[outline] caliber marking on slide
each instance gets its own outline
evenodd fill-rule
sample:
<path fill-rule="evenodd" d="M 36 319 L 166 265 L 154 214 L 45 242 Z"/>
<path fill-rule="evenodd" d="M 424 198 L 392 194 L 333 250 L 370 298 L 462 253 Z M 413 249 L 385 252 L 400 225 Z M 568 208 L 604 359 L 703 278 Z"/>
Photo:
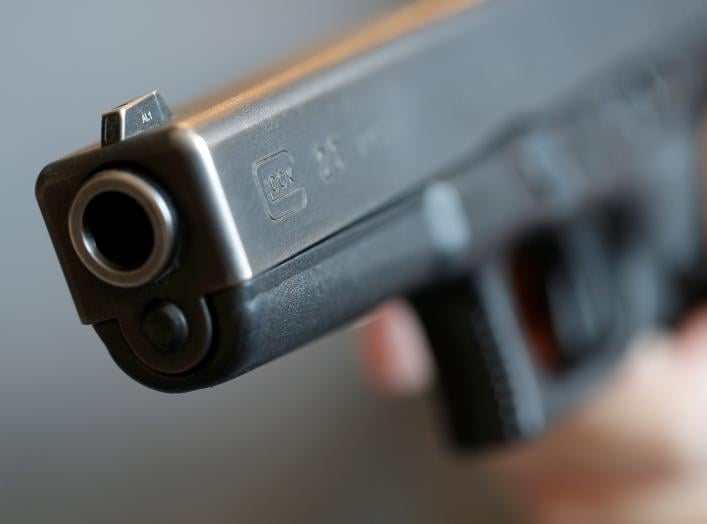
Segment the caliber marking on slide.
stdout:
<path fill-rule="evenodd" d="M 314 151 L 321 179 L 328 182 L 344 173 L 345 169 L 345 165 L 340 153 L 340 143 L 339 138 L 335 135 L 328 135 L 322 143 L 315 145 Z"/>

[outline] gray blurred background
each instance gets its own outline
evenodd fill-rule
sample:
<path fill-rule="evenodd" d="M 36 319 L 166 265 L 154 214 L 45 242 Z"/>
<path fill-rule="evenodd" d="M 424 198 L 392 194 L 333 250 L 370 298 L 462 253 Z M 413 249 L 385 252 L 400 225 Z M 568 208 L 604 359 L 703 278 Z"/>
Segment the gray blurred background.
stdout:
<path fill-rule="evenodd" d="M 454 489 L 478 501 L 483 480 L 462 485 L 452 476 L 473 471 L 473 465 L 461 464 L 447 451 L 435 417 L 433 398 L 391 401 L 373 396 L 359 378 L 353 331 L 337 334 L 241 378 L 211 390 L 175 396 L 150 391 L 132 381 L 115 366 L 91 329 L 80 326 L 32 194 L 36 175 L 47 162 L 98 139 L 101 112 L 133 96 L 158 88 L 172 106 L 232 78 L 255 70 L 394 7 L 394 0 L 207 1 L 24 2 L 0 2 L 0 159 L 0 409 L 0 522 L 218 522 L 273 523 L 445 522 L 470 515 L 449 498 Z"/>

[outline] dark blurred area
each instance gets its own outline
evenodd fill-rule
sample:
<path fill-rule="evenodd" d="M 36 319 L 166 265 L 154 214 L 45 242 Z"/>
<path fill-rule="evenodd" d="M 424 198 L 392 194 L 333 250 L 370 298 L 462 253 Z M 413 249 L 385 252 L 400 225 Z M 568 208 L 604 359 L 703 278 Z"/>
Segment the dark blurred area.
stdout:
<path fill-rule="evenodd" d="M 49 161 L 99 138 L 100 113 L 132 96 L 157 88 L 175 106 L 202 91 L 267 65 L 393 7 L 398 2 L 387 0 L 335 1 L 181 2 L 124 0 L 120 2 L 11 2 L 0 4 L 0 95 L 4 103 L 0 129 L 0 153 L 3 158 L 0 233 L 5 248 L 0 249 L 0 349 L 0 519 L 4 522 L 305 522 L 438 522 L 441 507 L 451 519 L 457 510 L 447 504 L 447 486 L 454 460 L 440 434 L 431 399 L 392 401 L 373 396 L 360 379 L 352 330 L 335 335 L 243 377 L 210 390 L 171 396 L 143 388 L 118 370 L 91 329 L 81 328 L 33 197 L 35 175 Z"/>

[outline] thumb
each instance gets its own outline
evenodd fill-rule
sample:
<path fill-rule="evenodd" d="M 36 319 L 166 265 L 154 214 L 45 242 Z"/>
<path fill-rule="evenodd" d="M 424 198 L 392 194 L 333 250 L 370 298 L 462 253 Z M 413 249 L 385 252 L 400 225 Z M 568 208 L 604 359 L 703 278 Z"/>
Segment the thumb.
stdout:
<path fill-rule="evenodd" d="M 418 393 L 429 388 L 434 380 L 434 366 L 422 327 L 412 307 L 404 301 L 393 301 L 383 305 L 370 316 L 360 335 L 361 350 L 360 355 L 364 375 L 374 389 L 383 393 L 404 395 Z"/>

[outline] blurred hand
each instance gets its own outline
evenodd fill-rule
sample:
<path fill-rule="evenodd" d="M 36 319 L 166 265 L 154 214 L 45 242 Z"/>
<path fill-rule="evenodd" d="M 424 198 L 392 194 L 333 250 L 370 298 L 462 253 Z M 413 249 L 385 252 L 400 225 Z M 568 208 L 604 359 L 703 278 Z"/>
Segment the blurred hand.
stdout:
<path fill-rule="evenodd" d="M 707 310 L 691 317 L 676 333 L 655 335 L 637 340 L 630 349 L 624 363 L 603 389 L 544 437 L 535 442 L 520 445 L 485 458 L 485 468 L 517 506 L 521 507 L 529 522 L 537 524 L 704 524 L 707 520 L 707 343 Z M 362 335 L 362 360 L 367 376 L 374 387 L 387 393 L 410 394 L 427 389 L 433 381 L 433 367 L 421 328 L 409 306 L 400 301 L 383 306 L 364 329 Z"/>

